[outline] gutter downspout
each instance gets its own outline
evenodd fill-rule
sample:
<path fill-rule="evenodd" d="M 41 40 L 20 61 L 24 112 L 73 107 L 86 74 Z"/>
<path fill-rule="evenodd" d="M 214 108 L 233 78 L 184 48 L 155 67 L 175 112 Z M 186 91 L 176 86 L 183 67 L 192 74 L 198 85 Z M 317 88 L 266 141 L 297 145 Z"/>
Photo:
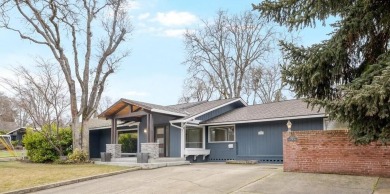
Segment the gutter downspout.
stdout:
<path fill-rule="evenodd" d="M 185 141 L 185 130 L 182 126 L 185 126 L 186 122 L 182 123 L 184 122 L 181 122 L 181 126 L 176 125 L 174 125 L 170 120 L 170 125 L 177 128 L 181 129 L 181 154 L 180 154 L 182 159 L 183 158 L 184 158 Z"/>

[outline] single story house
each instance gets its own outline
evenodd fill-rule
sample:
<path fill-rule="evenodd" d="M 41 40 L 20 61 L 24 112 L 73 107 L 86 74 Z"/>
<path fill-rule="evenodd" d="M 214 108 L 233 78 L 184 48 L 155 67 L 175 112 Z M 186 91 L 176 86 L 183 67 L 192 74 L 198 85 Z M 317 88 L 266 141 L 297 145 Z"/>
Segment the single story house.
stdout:
<path fill-rule="evenodd" d="M 165 106 L 131 100 L 121 99 L 98 116 L 111 121 L 111 128 L 105 128 L 106 132 L 98 134 L 96 129 L 90 131 L 90 153 L 105 152 L 104 144 L 118 144 L 118 134 L 126 130 L 136 131 L 138 140 L 136 153 L 140 152 L 141 143 L 158 142 L 159 157 L 185 157 L 192 162 L 238 160 L 257 160 L 261 162 L 279 163 L 283 162 L 282 132 L 288 130 L 287 123 L 291 124 L 291 130 L 324 130 L 326 114 L 323 110 L 308 108 L 307 104 L 301 100 L 294 100 L 254 105 L 248 105 L 240 98 L 196 102 Z M 123 129 L 117 122 L 132 123 L 132 129 Z"/>
<path fill-rule="evenodd" d="M 8 133 L 6 134 L 11 136 L 11 140 L 13 141 L 17 141 L 18 143 L 18 145 L 22 145 L 22 141 L 24 136 L 26 133 L 26 127 L 21 127 L 17 128 L 8 132 Z"/>

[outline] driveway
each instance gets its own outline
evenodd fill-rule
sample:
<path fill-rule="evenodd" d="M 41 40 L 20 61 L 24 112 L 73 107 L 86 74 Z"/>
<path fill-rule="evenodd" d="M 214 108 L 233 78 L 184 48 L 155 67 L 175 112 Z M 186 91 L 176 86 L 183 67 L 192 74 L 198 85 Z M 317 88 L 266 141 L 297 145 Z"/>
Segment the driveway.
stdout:
<path fill-rule="evenodd" d="M 56 193 L 72 194 L 81 193 L 333 193 L 372 193 L 374 188 L 381 188 L 386 194 L 386 187 L 377 184 L 382 182 L 376 177 L 350 176 L 342 175 L 318 174 L 300 173 L 290 173 L 282 172 L 282 165 L 240 165 L 217 163 L 204 163 L 202 164 L 193 164 L 186 166 L 181 166 L 161 168 L 152 170 L 141 170 L 99 179 L 79 183 L 42 191 L 37 193 L 45 193 L 49 194 Z M 386 182 L 390 179 L 382 179 Z"/>

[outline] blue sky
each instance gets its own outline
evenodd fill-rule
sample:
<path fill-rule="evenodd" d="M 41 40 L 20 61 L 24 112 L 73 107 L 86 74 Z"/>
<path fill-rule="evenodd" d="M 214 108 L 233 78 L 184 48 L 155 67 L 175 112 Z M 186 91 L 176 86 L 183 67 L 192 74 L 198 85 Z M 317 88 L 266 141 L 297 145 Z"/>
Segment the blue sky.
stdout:
<path fill-rule="evenodd" d="M 114 100 L 121 98 L 126 98 L 164 105 L 175 104 L 181 95 L 183 81 L 186 76 L 186 68 L 182 63 L 185 58 L 183 39 L 181 35 L 185 29 L 196 29 L 199 23 L 200 19 L 212 19 L 218 9 L 226 10 L 233 14 L 252 9 L 251 4 L 260 2 L 259 1 L 237 0 L 142 0 L 131 1 L 129 10 L 134 28 L 133 34 L 129 40 L 123 46 L 131 49 L 131 55 L 124 60 L 119 70 L 109 78 L 108 84 L 104 95 L 109 96 Z M 46 49 L 26 41 L 22 41 L 19 37 L 12 33 L 0 29 L 0 42 L 2 46 L 0 48 L 0 76 L 9 76 L 8 67 L 22 64 L 31 64 L 34 57 L 50 55 Z M 300 32 L 302 45 L 309 45 L 320 41 L 326 39 L 326 34 L 332 30 L 328 27 L 323 27 L 319 25 L 314 29 L 306 29 Z"/>

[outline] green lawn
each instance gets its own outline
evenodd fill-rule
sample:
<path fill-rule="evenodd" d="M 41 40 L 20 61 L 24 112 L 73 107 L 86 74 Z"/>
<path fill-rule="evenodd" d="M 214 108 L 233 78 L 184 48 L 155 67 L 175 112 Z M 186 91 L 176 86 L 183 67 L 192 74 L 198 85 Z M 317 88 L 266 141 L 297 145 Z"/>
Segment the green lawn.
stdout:
<path fill-rule="evenodd" d="M 71 165 L 45 164 L 25 163 L 14 161 L 10 162 L 0 162 L 0 193 L 8 191 L 31 187 L 51 183 L 79 178 L 122 170 L 130 168 L 128 167 L 124 167 L 103 165 L 87 164 Z"/>
<path fill-rule="evenodd" d="M 0 158 L 6 158 L 13 157 L 7 150 L 0 150 Z M 21 157 L 23 154 L 23 152 L 25 156 L 26 154 L 26 150 L 15 150 L 16 155 L 19 157 Z"/>

